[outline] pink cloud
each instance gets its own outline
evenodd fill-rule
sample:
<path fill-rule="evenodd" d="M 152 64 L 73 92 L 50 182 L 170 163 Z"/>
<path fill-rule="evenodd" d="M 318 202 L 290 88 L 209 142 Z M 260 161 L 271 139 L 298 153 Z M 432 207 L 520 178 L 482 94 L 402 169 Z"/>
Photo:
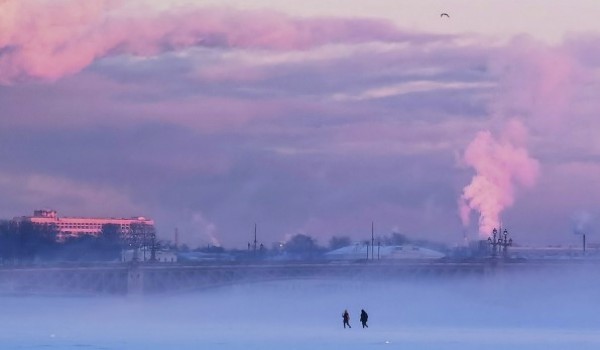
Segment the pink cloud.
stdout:
<path fill-rule="evenodd" d="M 39 174 L 25 174 L 5 172 L 0 172 L 0 192 L 5 196 L 10 195 L 15 206 L 34 208 L 41 206 L 53 206 L 57 203 L 61 203 L 61 209 L 86 215 L 91 215 L 95 213 L 104 213 L 108 215 L 116 215 L 120 212 L 135 214 L 145 212 L 142 208 L 130 195 L 125 188 L 116 188 L 103 184 L 81 182 L 64 177 Z"/>
<path fill-rule="evenodd" d="M 244 66 L 237 64 L 221 64 L 217 65 L 213 65 L 209 67 L 203 68 L 196 74 L 201 80 L 211 82 L 221 82 L 225 81 L 240 82 L 252 82 L 259 81 L 267 77 L 266 73 L 261 72 L 260 68 Z"/>
<path fill-rule="evenodd" d="M 516 38 L 499 57 L 491 62 L 492 69 L 500 78 L 500 89 L 496 100 L 492 107 L 493 112 L 501 119 L 511 118 L 519 116 L 527 120 L 526 124 L 530 127 L 541 129 L 556 128 L 561 124 L 565 117 L 576 88 L 581 80 L 581 72 L 582 68 L 570 51 L 565 46 L 555 47 L 549 47 L 540 43 L 524 38 Z"/>
<path fill-rule="evenodd" d="M 81 1 L 75 0 L 49 1 L 14 0 L 0 4 L 0 83 L 8 84 L 27 77 L 53 80 L 80 71 L 99 58 L 120 54 L 151 56 L 164 52 L 196 46 L 275 50 L 302 50 L 330 43 L 357 43 L 371 41 L 405 41 L 416 38 L 402 33 L 390 23 L 376 20 L 323 18 L 319 19 L 299 19 L 272 12 L 260 11 L 238 11 L 221 8 L 190 9 L 185 11 L 156 14 L 126 14 L 120 1 L 92 0 Z"/>

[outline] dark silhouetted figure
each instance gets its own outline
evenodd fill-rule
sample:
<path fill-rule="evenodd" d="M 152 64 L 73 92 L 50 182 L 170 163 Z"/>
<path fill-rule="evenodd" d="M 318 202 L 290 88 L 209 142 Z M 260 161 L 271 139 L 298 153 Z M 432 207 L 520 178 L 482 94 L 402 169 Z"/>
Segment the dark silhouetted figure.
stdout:
<path fill-rule="evenodd" d="M 362 327 L 364 328 L 366 327 L 368 328 L 367 322 L 368 320 L 368 315 L 364 309 L 361 309 L 360 322 L 362 323 Z"/>
<path fill-rule="evenodd" d="M 350 316 L 347 310 L 344 310 L 344 313 L 342 314 L 343 320 L 343 324 L 345 329 L 347 324 L 348 328 L 352 328 L 351 327 L 349 323 Z"/>

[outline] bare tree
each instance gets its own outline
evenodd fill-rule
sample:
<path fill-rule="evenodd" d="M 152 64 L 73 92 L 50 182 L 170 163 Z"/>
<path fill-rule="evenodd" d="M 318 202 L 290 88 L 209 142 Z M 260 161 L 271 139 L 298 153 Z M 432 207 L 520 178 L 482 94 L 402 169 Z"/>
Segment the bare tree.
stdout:
<path fill-rule="evenodd" d="M 129 230 L 126 231 L 124 237 L 125 245 L 131 249 L 133 249 L 134 256 L 132 260 L 137 261 L 141 258 L 137 255 L 141 251 L 143 255 L 142 257 L 142 261 L 146 261 L 146 256 L 150 251 L 156 240 L 156 234 L 154 226 L 143 223 L 131 223 Z"/>
<path fill-rule="evenodd" d="M 284 248 L 286 252 L 298 255 L 305 256 L 311 256 L 319 253 L 319 248 L 314 238 L 307 235 L 301 234 L 297 234 L 291 238 L 288 242 L 286 242 Z"/>
<path fill-rule="evenodd" d="M 351 245 L 352 242 L 350 238 L 346 236 L 342 237 L 334 236 L 329 240 L 329 249 L 333 250 L 347 246 Z"/>

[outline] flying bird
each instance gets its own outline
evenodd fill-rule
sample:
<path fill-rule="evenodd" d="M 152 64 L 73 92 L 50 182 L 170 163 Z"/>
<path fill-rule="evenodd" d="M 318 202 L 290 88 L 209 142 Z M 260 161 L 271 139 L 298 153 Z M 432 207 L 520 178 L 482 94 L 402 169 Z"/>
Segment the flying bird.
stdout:
<path fill-rule="evenodd" d="M 444 17 L 445 16 L 449 18 L 450 18 L 449 14 L 445 13 L 441 13 L 440 16 L 440 17 Z"/>

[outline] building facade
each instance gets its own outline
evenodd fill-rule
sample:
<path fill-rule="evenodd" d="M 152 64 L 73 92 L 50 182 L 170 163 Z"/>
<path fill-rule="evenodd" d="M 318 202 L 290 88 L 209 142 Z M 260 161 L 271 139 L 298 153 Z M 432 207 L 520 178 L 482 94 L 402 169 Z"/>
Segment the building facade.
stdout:
<path fill-rule="evenodd" d="M 110 224 L 116 225 L 119 229 L 121 233 L 128 232 L 133 224 L 142 224 L 154 227 L 154 221 L 145 217 L 119 218 L 70 217 L 59 217 L 56 210 L 34 210 L 33 216 L 25 216 L 13 218 L 18 222 L 28 222 L 39 225 L 54 225 L 58 231 L 58 239 L 63 240 L 68 237 L 73 237 L 83 235 L 98 235 L 102 230 L 103 225 Z"/>

